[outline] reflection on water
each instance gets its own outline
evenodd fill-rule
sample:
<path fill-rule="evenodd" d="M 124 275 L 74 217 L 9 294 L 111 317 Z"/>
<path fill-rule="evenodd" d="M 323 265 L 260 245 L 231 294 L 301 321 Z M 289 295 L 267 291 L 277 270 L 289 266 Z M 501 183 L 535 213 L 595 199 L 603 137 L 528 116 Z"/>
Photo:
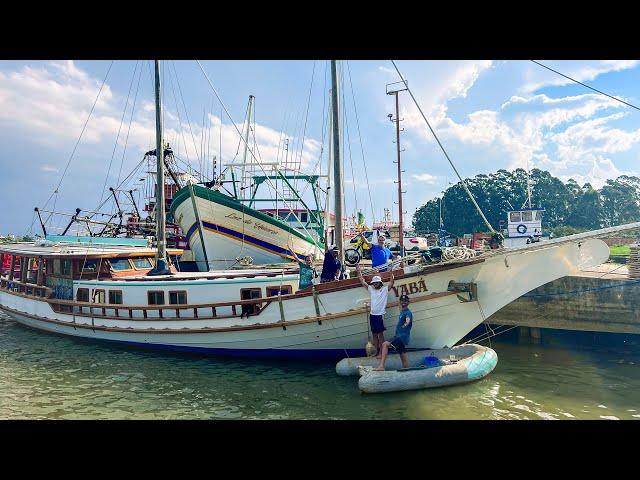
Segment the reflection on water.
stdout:
<path fill-rule="evenodd" d="M 500 360 L 493 373 L 478 382 L 454 387 L 379 395 L 362 395 L 357 388 L 357 378 L 337 377 L 331 362 L 313 364 L 283 361 L 243 360 L 167 354 L 78 340 L 27 329 L 0 314 L 0 418 L 97 419 L 388 419 L 640 419 L 640 346 L 629 347 L 622 353 L 563 345 L 520 345 L 508 341 L 492 342 Z"/>

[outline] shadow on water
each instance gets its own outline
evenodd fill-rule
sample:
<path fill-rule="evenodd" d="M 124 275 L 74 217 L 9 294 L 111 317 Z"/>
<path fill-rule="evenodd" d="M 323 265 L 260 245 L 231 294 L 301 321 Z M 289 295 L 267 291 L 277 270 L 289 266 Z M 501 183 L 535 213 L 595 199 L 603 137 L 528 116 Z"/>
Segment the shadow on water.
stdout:
<path fill-rule="evenodd" d="M 474 383 L 445 388 L 377 395 L 364 395 L 357 389 L 357 377 L 337 377 L 334 361 L 313 363 L 288 360 L 217 357 L 193 353 L 177 353 L 91 341 L 41 332 L 23 327 L 0 314 L 0 418 L 26 418 L 247 419 L 469 419 L 640 418 L 640 384 L 638 371 L 640 347 L 628 345 L 629 353 L 621 354 L 601 347 L 571 346 L 566 340 L 554 338 L 539 345 L 519 344 L 517 335 L 491 342 L 499 357 L 498 365 L 491 375 Z"/>

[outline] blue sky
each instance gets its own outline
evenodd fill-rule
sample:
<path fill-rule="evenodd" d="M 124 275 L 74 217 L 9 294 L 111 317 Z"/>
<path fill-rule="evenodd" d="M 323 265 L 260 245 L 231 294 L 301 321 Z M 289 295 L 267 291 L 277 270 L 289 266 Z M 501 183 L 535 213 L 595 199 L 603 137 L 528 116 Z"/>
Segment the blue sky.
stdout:
<path fill-rule="evenodd" d="M 625 174 L 638 175 L 637 158 L 640 139 L 640 112 L 597 94 L 528 61 L 403 61 L 397 62 L 435 130 L 463 177 L 505 169 L 540 167 L 565 180 L 569 178 L 601 186 L 606 179 Z M 33 221 L 33 206 L 43 206 L 57 185 L 109 67 L 110 61 L 1 61 L 0 66 L 0 134 L 3 147 L 0 157 L 3 175 L 0 233 L 27 233 Z M 249 94 L 256 96 L 256 138 L 262 162 L 271 162 L 282 156 L 281 147 L 284 137 L 297 149 L 305 171 L 310 172 L 319 162 L 326 173 L 327 138 L 322 135 L 328 100 L 329 78 L 328 61 L 205 61 L 201 63 L 237 126 L 241 128 Z M 77 206 L 87 211 L 96 207 L 106 187 L 113 186 L 137 164 L 154 142 L 152 62 L 115 61 L 57 195 L 53 199 L 57 210 L 72 212 Z M 387 117 L 394 109 L 393 97 L 385 94 L 385 84 L 400 80 L 388 60 L 342 62 L 347 141 L 344 149 L 346 210 L 351 215 L 356 206 L 364 211 L 369 221 L 381 218 L 384 207 L 395 209 L 395 129 Z M 208 161 L 215 155 L 225 164 L 234 157 L 240 139 L 195 61 L 164 62 L 165 133 L 177 154 L 199 169 L 202 131 L 210 134 Z M 405 91 L 401 95 L 402 141 L 406 219 L 410 223 L 414 210 L 457 179 Z M 541 61 L 551 67 L 631 103 L 639 104 L 638 61 Z M 354 96 L 362 142 L 361 150 L 354 106 Z M 369 184 L 364 180 L 363 150 Z M 306 122 L 304 149 L 299 150 Z"/>

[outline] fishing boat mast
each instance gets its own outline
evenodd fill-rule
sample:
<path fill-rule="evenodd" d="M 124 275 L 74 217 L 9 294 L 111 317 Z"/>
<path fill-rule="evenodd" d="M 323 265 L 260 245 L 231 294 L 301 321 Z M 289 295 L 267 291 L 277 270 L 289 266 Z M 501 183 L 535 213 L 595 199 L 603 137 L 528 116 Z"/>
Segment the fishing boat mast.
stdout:
<path fill-rule="evenodd" d="M 148 275 L 169 275 L 171 272 L 168 267 L 168 259 L 166 249 L 166 242 L 165 219 L 166 212 L 165 203 L 164 179 L 165 175 L 164 170 L 164 162 L 162 134 L 162 107 L 160 91 L 160 70 L 159 61 L 155 59 L 155 90 L 156 124 L 156 160 L 157 167 L 156 190 L 156 242 L 157 246 L 155 267 L 149 271 Z"/>
<path fill-rule="evenodd" d="M 331 60 L 332 96 L 332 119 L 333 141 L 333 166 L 335 223 L 334 229 L 335 245 L 338 250 L 341 263 L 344 264 L 343 233 L 343 196 L 342 169 L 340 151 L 340 133 L 338 93 L 338 77 L 336 60 Z"/>

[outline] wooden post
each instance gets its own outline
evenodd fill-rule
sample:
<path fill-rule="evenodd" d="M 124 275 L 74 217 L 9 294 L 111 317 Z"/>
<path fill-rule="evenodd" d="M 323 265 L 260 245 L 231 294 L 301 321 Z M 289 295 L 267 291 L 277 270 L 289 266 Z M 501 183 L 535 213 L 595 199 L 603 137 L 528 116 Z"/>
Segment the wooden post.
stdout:
<path fill-rule="evenodd" d="M 44 282 L 43 268 L 44 260 L 42 256 L 41 256 L 39 257 L 38 258 L 38 263 L 37 280 L 37 284 L 38 286 L 42 286 Z"/>
<path fill-rule="evenodd" d="M 20 280 L 22 283 L 26 283 L 27 277 L 29 259 L 30 258 L 22 256 L 24 257 L 21 257 L 21 269 Z"/>
<path fill-rule="evenodd" d="M 11 257 L 10 268 L 8 280 L 12 280 L 14 279 L 14 272 L 16 260 L 16 256 L 12 254 Z"/>

